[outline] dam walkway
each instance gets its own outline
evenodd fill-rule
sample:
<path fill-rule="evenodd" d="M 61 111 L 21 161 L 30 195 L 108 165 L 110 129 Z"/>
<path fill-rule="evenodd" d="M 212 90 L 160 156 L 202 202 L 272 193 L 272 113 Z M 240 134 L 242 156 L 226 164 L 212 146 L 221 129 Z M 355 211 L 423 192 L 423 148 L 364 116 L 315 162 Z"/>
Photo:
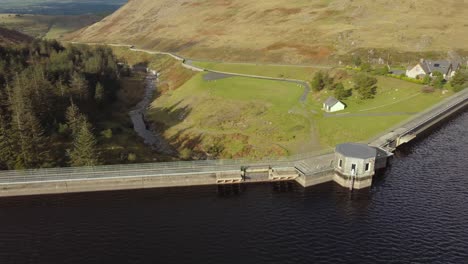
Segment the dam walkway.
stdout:
<path fill-rule="evenodd" d="M 392 153 L 398 146 L 409 142 L 425 132 L 442 121 L 446 118 L 459 111 L 464 109 L 468 104 L 468 88 L 458 93 L 455 94 L 430 108 L 399 124 L 388 131 L 378 136 L 369 142 L 370 145 L 382 148 Z"/>
<path fill-rule="evenodd" d="M 225 184 L 245 182 L 259 182 L 283 180 L 293 180 L 300 176 L 313 175 L 325 171 L 333 170 L 333 155 L 330 150 L 325 153 L 314 153 L 261 161 L 237 160 L 210 160 L 165 162 L 142 164 L 129 164 L 87 167 L 78 167 L 26 170 L 0 171 L 0 196 L 44 194 L 92 191 L 151 188 L 166 187 Z"/>

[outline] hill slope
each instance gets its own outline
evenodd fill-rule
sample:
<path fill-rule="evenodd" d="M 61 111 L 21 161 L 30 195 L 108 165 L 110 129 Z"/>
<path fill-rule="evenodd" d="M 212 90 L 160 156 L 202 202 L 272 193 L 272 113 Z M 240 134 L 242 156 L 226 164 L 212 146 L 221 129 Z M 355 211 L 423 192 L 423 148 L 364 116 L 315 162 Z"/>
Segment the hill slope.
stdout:
<path fill-rule="evenodd" d="M 32 41 L 32 37 L 26 35 L 16 31 L 3 28 L 0 27 L 0 44 L 15 44 Z"/>
<path fill-rule="evenodd" d="M 59 38 L 66 33 L 72 32 L 100 21 L 103 17 L 91 14 L 90 15 L 70 16 L 59 16 L 37 15 L 0 14 L 0 27 L 15 30 L 35 38 L 46 38 L 48 39 Z"/>
<path fill-rule="evenodd" d="M 467 49 L 468 35 L 468 24 L 465 19 L 468 15 L 468 1 L 462 0 L 393 0 L 278 0 L 262 1 L 240 0 L 132 0 L 114 14 L 95 24 L 72 35 L 73 40 L 92 42 L 116 42 L 137 45 L 141 47 L 175 52 L 198 59 L 221 59 L 247 61 L 268 61 L 297 63 L 321 60 L 332 54 L 343 54 L 356 49 L 386 48 L 412 52 L 429 51 L 445 51 L 455 49 Z"/>

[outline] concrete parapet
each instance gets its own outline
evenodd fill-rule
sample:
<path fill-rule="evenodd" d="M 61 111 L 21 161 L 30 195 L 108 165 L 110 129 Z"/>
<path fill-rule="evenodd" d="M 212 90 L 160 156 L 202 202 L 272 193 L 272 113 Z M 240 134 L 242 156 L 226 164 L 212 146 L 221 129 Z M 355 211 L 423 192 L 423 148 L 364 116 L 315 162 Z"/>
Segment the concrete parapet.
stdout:
<path fill-rule="evenodd" d="M 92 179 L 88 180 L 86 179 L 80 180 L 66 181 L 67 188 L 66 191 L 68 193 L 87 192 L 104 191 L 116 190 L 139 189 L 143 189 L 142 177 L 130 177 L 128 178 L 119 178 L 97 179 Z"/>
<path fill-rule="evenodd" d="M 269 179 L 272 181 L 287 181 L 296 179 L 299 175 L 298 171 L 294 168 L 272 168 L 269 172 Z"/>
<path fill-rule="evenodd" d="M 216 173 L 216 183 L 219 184 L 226 184 L 241 183 L 243 180 L 242 171 L 240 170 L 234 170 L 236 171 L 220 172 Z"/>
<path fill-rule="evenodd" d="M 37 195 L 48 194 L 58 194 L 67 193 L 67 182 L 50 182 L 44 183 L 23 183 L 3 185 L 0 188 L 0 197 L 17 196 Z"/>
<path fill-rule="evenodd" d="M 216 173 L 203 173 L 201 174 L 195 174 L 177 175 L 159 176 L 155 177 L 149 176 L 143 177 L 143 188 L 155 188 L 172 187 L 193 186 L 208 185 L 212 185 L 216 184 Z"/>
<path fill-rule="evenodd" d="M 364 189 L 372 186 L 372 176 L 362 177 L 363 178 L 355 177 L 355 178 L 348 176 L 343 175 L 338 172 L 335 172 L 333 176 L 333 181 L 343 187 L 348 188 L 351 190 L 356 189 Z"/>
<path fill-rule="evenodd" d="M 200 174 L 170 175 L 166 176 L 147 176 L 93 179 L 69 180 L 32 183 L 14 183 L 1 185 L 0 190 L 0 197 L 13 196 L 39 195 L 44 194 L 62 194 L 67 193 L 90 192 L 118 190 L 142 189 L 149 188 L 176 187 L 189 186 L 212 185 L 216 184 L 216 173 L 202 173 Z"/>
<path fill-rule="evenodd" d="M 330 170 L 327 170 L 308 175 L 301 175 L 295 179 L 300 185 L 306 188 L 324 183 L 333 181 L 334 172 L 332 169 L 328 169 Z"/>

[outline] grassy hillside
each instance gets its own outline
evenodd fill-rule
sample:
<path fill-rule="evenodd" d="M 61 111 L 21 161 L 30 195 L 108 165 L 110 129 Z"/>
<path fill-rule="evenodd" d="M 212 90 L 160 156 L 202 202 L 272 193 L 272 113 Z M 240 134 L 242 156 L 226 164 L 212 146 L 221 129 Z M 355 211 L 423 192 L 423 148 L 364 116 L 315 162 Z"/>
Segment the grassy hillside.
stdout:
<path fill-rule="evenodd" d="M 60 38 L 65 34 L 71 32 L 99 21 L 102 17 L 95 15 L 67 16 L 57 16 L 35 15 L 2 14 L 0 14 L 0 27 L 16 30 L 36 38 L 40 38 L 55 39 Z"/>
<path fill-rule="evenodd" d="M 366 100 L 360 100 L 355 92 L 353 96 L 343 101 L 348 106 L 344 111 L 332 114 L 326 114 L 319 110 L 320 107 L 316 105 L 315 111 L 322 113 L 315 116 L 316 125 L 320 138 L 321 143 L 325 146 L 333 146 L 345 142 L 351 142 L 366 141 L 410 118 L 414 115 L 428 108 L 454 93 L 451 91 L 445 91 L 437 90 L 433 93 L 428 94 L 422 92 L 422 85 L 382 76 L 377 78 L 378 82 L 377 94 L 374 99 Z M 316 103 L 323 102 L 331 94 L 327 91 L 314 95 L 311 99 Z M 345 81 L 345 85 L 349 88 L 353 87 L 349 81 Z"/>
<path fill-rule="evenodd" d="M 208 83 L 200 77 L 196 80 L 191 80 L 189 85 L 184 85 L 176 92 L 156 100 L 153 106 L 168 109 L 169 113 L 184 112 L 189 109 L 182 122 L 171 123 L 168 119 L 158 117 L 164 116 L 175 117 L 170 114 L 162 114 L 159 110 L 153 116 L 153 120 L 167 124 L 167 137 L 180 136 L 176 132 L 182 129 L 184 135 L 203 135 L 202 143 L 209 146 L 210 138 L 219 138 L 226 147 L 224 154 L 230 157 L 233 144 L 226 134 L 237 132 L 247 139 L 243 146 L 249 146 L 258 151 L 253 154 L 258 156 L 276 154 L 264 147 L 271 146 L 277 141 L 285 153 L 295 154 L 331 148 L 339 143 L 365 141 L 373 137 L 450 96 L 454 92 L 437 90 L 429 94 L 422 92 L 422 85 L 388 77 L 378 76 L 378 92 L 374 99 L 360 100 L 357 93 L 344 101 L 347 106 L 346 110 L 335 114 L 326 114 L 321 109 L 323 103 L 334 91 L 311 92 L 305 102 L 290 101 L 296 94 L 298 87 L 292 87 L 278 91 L 272 86 L 261 81 L 249 79 L 251 83 L 236 87 L 243 78 L 229 78 L 214 84 Z M 310 78 L 310 73 L 319 69 L 309 67 L 279 66 L 221 63 L 197 63 L 207 69 L 230 70 L 237 72 L 253 72 L 260 75 L 277 77 L 283 75 L 294 78 Z M 248 126 L 232 131 L 232 127 L 226 128 L 222 123 L 243 124 L 244 120 L 257 120 L 254 127 L 262 129 L 266 126 L 260 121 L 269 116 L 275 125 L 272 134 L 262 134 Z M 238 113 L 246 101 L 257 101 L 261 99 L 267 101 L 269 106 L 267 116 L 253 111 L 246 111 L 239 114 L 241 122 L 231 116 L 231 112 Z M 357 72 L 331 68 L 330 72 L 349 89 L 353 86 L 352 77 Z M 195 100 L 191 94 L 202 94 L 198 91 L 212 87 L 216 87 L 209 95 L 209 99 Z M 235 112 L 230 103 L 223 104 L 237 98 Z M 208 121 L 215 118 L 222 121 L 215 123 Z M 214 97 L 221 92 L 225 96 L 221 98 Z M 213 124 L 211 128 L 207 129 L 206 122 Z M 249 157 L 253 153 L 241 153 Z M 202 133 L 208 129 L 211 133 Z M 234 89 L 235 93 L 228 93 Z M 212 103 L 212 101 L 223 103 Z"/>
<path fill-rule="evenodd" d="M 0 44 L 15 44 L 32 41 L 31 40 L 33 39 L 31 37 L 16 31 L 3 28 L 0 27 Z"/>
<path fill-rule="evenodd" d="M 304 89 L 294 84 L 281 82 L 235 77 L 209 81 L 204 79 L 204 73 L 200 73 L 176 90 L 165 93 L 153 102 L 149 115 L 149 119 L 158 124 L 167 139 L 182 152 L 190 150 L 193 154 L 211 152 L 213 147 L 222 149 L 220 156 L 230 158 L 248 157 L 257 158 L 271 156 L 283 156 L 289 154 L 291 149 L 296 150 L 297 143 L 304 143 L 312 149 L 318 150 L 320 146 L 311 146 L 318 139 L 312 134 L 310 121 L 300 113 L 295 113 L 296 107 L 300 106 L 299 100 Z"/>
<path fill-rule="evenodd" d="M 279 62 L 295 64 L 326 61 L 330 56 L 344 54 L 357 49 L 364 49 L 369 57 L 375 56 L 371 50 L 375 48 L 407 52 L 446 51 L 460 49 L 466 50 L 468 24 L 465 22 L 468 15 L 468 2 L 457 0 L 429 0 L 425 1 L 405 0 L 390 1 L 386 0 L 299 0 L 289 1 L 283 0 L 261 1 L 237 0 L 207 0 L 203 1 L 167 0 L 132 0 L 113 15 L 69 37 L 79 41 L 98 42 L 118 42 L 132 44 L 151 49 L 176 52 L 188 57 L 202 60 L 259 61 Z"/>
<path fill-rule="evenodd" d="M 125 62 L 130 65 L 144 65 L 151 69 L 157 70 L 161 75 L 159 79 L 158 87 L 159 93 L 165 93 L 166 91 L 175 90 L 189 80 L 194 74 L 194 72 L 183 67 L 180 63 L 169 56 L 160 54 L 156 55 L 152 55 L 142 52 L 135 52 L 131 51 L 127 48 L 119 47 L 111 47 L 115 54 L 120 60 Z"/>

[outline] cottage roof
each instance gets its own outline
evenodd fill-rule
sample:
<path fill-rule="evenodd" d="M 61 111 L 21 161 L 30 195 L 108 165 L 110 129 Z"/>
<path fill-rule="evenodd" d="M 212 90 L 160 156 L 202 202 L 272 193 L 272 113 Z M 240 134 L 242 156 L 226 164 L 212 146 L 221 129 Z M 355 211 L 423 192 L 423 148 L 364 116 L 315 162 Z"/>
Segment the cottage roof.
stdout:
<path fill-rule="evenodd" d="M 372 147 L 369 146 L 365 144 L 353 143 L 345 143 L 343 144 L 337 145 L 336 149 L 335 151 L 347 157 L 361 159 L 365 159 L 376 158 L 377 156 L 377 152 L 376 148 Z"/>
<path fill-rule="evenodd" d="M 330 97 L 323 103 L 327 106 L 330 106 L 331 107 L 337 104 L 338 103 L 342 103 L 339 100 L 334 97 Z"/>
<path fill-rule="evenodd" d="M 451 68 L 452 64 L 452 62 L 450 61 L 425 61 L 426 67 L 430 70 L 428 71 L 432 73 L 437 71 L 443 74 L 448 74 Z"/>

